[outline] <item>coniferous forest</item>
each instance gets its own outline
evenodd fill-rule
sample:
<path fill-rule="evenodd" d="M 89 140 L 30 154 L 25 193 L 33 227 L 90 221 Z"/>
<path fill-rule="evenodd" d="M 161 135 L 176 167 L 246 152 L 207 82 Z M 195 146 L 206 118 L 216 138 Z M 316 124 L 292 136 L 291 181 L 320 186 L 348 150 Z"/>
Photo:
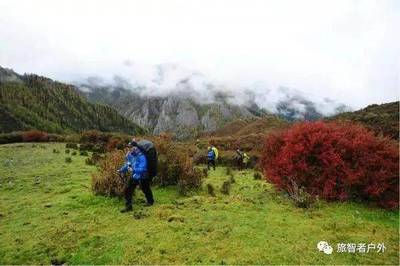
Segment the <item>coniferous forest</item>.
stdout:
<path fill-rule="evenodd" d="M 36 129 L 53 133 L 65 133 L 80 132 L 85 130 L 94 129 L 109 132 L 119 131 L 131 134 L 139 134 L 145 132 L 142 128 L 117 113 L 114 109 L 105 105 L 88 103 L 83 97 L 81 97 L 74 86 L 65 84 L 43 77 L 36 75 L 18 75 L 16 79 L 0 81 L 0 129 L 1 133 L 5 133 L 15 131 L 22 131 L 32 129 Z"/>

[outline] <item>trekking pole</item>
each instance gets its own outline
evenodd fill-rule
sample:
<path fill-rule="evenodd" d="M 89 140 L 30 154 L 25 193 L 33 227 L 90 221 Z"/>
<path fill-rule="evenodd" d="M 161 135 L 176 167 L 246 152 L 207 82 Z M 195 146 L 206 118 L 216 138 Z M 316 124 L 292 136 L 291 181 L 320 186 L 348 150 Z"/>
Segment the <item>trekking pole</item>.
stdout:
<path fill-rule="evenodd" d="M 123 184 L 126 184 L 126 182 L 125 178 L 124 178 L 122 173 L 118 171 L 118 175 L 120 178 Z"/>

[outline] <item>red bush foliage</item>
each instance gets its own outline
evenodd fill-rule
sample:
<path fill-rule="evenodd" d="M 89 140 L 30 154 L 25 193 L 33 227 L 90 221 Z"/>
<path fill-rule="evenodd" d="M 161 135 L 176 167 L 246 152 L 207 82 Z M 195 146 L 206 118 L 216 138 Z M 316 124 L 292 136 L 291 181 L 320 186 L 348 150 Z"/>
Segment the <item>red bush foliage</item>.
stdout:
<path fill-rule="evenodd" d="M 375 137 L 373 133 L 361 126 L 348 123 L 344 124 L 320 122 L 307 122 L 297 124 L 282 133 L 267 136 L 261 163 L 267 178 L 279 188 L 287 191 L 291 189 L 293 181 L 312 195 L 318 195 L 327 200 L 345 200 L 350 199 L 376 203 L 383 207 L 391 209 L 398 208 L 399 178 L 399 149 L 398 144 L 386 138 Z"/>
<path fill-rule="evenodd" d="M 48 133 L 36 130 L 30 130 L 32 131 L 27 131 L 23 132 L 22 137 L 23 142 L 45 142 L 49 140 L 49 138 Z"/>

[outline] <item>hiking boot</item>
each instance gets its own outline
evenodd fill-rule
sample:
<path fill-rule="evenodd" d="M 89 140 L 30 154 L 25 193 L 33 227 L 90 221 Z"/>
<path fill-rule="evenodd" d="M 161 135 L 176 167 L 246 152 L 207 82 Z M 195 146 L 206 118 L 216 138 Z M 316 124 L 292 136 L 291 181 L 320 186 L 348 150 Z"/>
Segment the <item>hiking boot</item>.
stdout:
<path fill-rule="evenodd" d="M 124 213 L 129 212 L 133 210 L 132 206 L 128 206 L 126 207 L 119 212 Z"/>

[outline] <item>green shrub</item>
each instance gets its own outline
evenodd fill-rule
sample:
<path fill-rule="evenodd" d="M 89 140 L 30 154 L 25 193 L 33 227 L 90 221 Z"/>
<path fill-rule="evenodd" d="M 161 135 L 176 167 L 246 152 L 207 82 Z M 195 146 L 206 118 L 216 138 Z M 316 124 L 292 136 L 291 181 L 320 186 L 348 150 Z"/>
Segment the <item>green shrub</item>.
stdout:
<path fill-rule="evenodd" d="M 261 180 L 262 178 L 262 176 L 260 172 L 254 172 L 253 176 L 255 180 Z"/>
<path fill-rule="evenodd" d="M 236 181 L 234 177 L 233 173 L 232 172 L 229 176 L 229 180 L 232 184 L 236 182 Z"/>
<path fill-rule="evenodd" d="M 75 151 L 74 150 L 71 154 L 75 156 L 76 154 L 77 156 L 77 152 Z"/>
<path fill-rule="evenodd" d="M 69 154 L 70 152 L 69 148 L 68 150 L 67 148 L 65 151 L 66 154 Z"/>
<path fill-rule="evenodd" d="M 63 135 L 53 134 L 48 134 L 48 141 L 51 142 L 65 142 L 65 138 L 67 138 Z"/>
<path fill-rule="evenodd" d="M 226 175 L 228 175 L 228 176 L 232 174 L 232 170 L 231 167 L 227 166 L 229 167 L 226 167 Z"/>
<path fill-rule="evenodd" d="M 96 153 L 92 153 L 91 157 L 86 159 L 85 162 L 88 165 L 94 165 L 98 164 L 103 157 L 100 154 Z"/>
<path fill-rule="evenodd" d="M 59 150 L 55 149 L 53 149 L 53 153 L 60 153 Z"/>
<path fill-rule="evenodd" d="M 230 194 L 231 184 L 231 182 L 229 181 L 224 181 L 223 183 L 220 192 L 221 190 L 221 193 L 228 195 Z"/>
<path fill-rule="evenodd" d="M 88 156 L 88 152 L 86 151 L 80 151 L 80 155 L 83 156 Z"/>
<path fill-rule="evenodd" d="M 94 144 L 88 143 L 81 143 L 79 146 L 79 150 L 82 151 L 92 151 L 94 146 Z"/>
<path fill-rule="evenodd" d="M 14 132 L 10 133 L 4 133 L 0 134 L 0 144 L 14 143 L 21 142 L 23 141 L 22 137 L 22 133 L 20 132 Z"/>
<path fill-rule="evenodd" d="M 208 177 L 208 169 L 207 168 L 203 168 L 203 175 L 204 177 Z"/>
<path fill-rule="evenodd" d="M 89 143 L 82 143 L 81 145 L 80 143 L 79 150 L 82 151 L 90 151 L 100 153 L 104 153 L 106 150 L 106 144 L 104 143 L 99 143 L 95 144 Z"/>
<path fill-rule="evenodd" d="M 75 143 L 66 143 L 66 148 L 69 149 L 78 149 L 78 145 Z"/>
<path fill-rule="evenodd" d="M 212 184 L 208 183 L 207 186 L 207 191 L 210 196 L 214 197 L 216 196 L 214 186 Z"/>
<path fill-rule="evenodd" d="M 66 163 L 71 163 L 72 161 L 71 157 L 66 157 L 65 160 Z"/>

